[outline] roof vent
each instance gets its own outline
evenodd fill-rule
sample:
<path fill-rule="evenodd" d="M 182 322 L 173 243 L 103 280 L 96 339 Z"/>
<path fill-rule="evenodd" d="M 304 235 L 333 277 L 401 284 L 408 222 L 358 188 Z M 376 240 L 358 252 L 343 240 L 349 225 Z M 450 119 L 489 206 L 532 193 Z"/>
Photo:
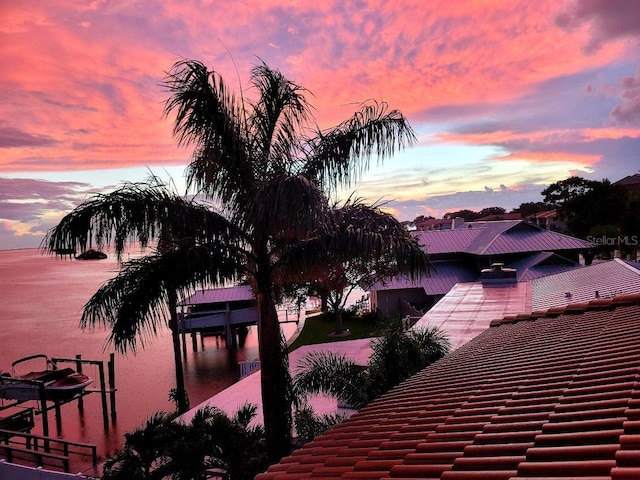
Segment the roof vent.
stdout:
<path fill-rule="evenodd" d="M 481 281 L 483 285 L 488 285 L 510 283 L 517 283 L 516 269 L 512 268 L 506 268 L 503 263 L 493 263 L 489 269 L 483 269 L 481 272 Z"/>

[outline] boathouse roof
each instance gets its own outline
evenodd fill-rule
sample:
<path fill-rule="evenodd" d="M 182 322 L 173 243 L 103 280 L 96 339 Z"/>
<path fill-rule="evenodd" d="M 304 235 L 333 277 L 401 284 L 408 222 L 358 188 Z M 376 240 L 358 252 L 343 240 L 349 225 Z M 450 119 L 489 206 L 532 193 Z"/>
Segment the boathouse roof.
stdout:
<path fill-rule="evenodd" d="M 254 296 L 250 286 L 235 286 L 231 287 L 202 290 L 197 292 L 184 300 L 180 304 L 181 306 L 192 305 L 231 302 L 253 300 Z"/>

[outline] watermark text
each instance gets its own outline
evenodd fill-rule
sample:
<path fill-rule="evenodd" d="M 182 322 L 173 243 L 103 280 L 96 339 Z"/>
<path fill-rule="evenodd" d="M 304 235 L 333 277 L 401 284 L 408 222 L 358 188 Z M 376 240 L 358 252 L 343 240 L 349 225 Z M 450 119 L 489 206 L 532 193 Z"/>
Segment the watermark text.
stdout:
<path fill-rule="evenodd" d="M 640 246 L 640 236 L 635 235 L 613 236 L 609 236 L 604 235 L 600 236 L 589 236 L 585 239 L 594 246 Z"/>

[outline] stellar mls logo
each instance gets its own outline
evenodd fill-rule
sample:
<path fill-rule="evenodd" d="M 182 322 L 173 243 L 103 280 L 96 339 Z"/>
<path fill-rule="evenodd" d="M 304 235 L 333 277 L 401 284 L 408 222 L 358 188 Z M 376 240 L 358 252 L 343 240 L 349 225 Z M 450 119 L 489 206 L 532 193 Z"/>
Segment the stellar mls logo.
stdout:
<path fill-rule="evenodd" d="M 604 235 L 600 236 L 588 236 L 587 240 L 591 245 L 596 246 L 636 246 L 640 245 L 640 237 L 636 235 L 628 236 L 618 236 L 614 237 Z"/>

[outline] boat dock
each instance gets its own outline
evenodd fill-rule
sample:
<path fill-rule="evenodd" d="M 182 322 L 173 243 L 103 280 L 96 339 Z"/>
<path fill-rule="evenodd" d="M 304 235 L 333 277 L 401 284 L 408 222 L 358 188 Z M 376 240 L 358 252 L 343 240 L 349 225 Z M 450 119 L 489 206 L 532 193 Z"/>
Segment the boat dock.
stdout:
<path fill-rule="evenodd" d="M 204 336 L 215 336 L 219 338 L 224 338 L 227 348 L 237 348 L 242 346 L 248 326 L 257 325 L 259 315 L 251 287 L 247 286 L 232 287 L 204 290 L 198 292 L 182 301 L 178 306 L 178 327 L 182 337 L 182 348 L 186 353 L 186 337 L 188 333 L 191 337 L 193 351 L 198 351 L 198 333 L 201 337 L 200 344 L 202 345 Z M 284 318 L 280 318 L 280 322 L 298 322 L 300 319 L 299 315 L 284 309 Z"/>
<path fill-rule="evenodd" d="M 61 395 L 52 392 L 45 381 L 4 375 L 0 377 L 0 457 L 5 458 L 8 462 L 67 472 L 83 472 L 93 476 L 98 473 L 98 462 L 97 447 L 94 445 L 66 440 L 51 435 L 48 411 L 55 410 L 56 429 L 59 436 L 62 431 L 62 405 L 76 401 L 79 412 L 84 411 L 84 397 L 92 393 L 100 393 L 104 428 L 109 429 L 110 421 L 115 422 L 117 414 L 114 357 L 112 352 L 105 368 L 104 361 L 83 359 L 79 354 L 74 358 L 48 358 L 43 355 L 37 355 L 16 361 L 14 364 L 37 357 L 45 357 L 52 367 L 52 371 L 72 369 L 59 367 L 73 364 L 73 371 L 80 375 L 91 368 L 97 371 L 98 388 L 84 388 Z M 35 435 L 30 433 L 35 424 L 35 415 L 40 415 L 43 435 Z M 26 406 L 27 402 L 35 402 L 35 406 Z"/>

